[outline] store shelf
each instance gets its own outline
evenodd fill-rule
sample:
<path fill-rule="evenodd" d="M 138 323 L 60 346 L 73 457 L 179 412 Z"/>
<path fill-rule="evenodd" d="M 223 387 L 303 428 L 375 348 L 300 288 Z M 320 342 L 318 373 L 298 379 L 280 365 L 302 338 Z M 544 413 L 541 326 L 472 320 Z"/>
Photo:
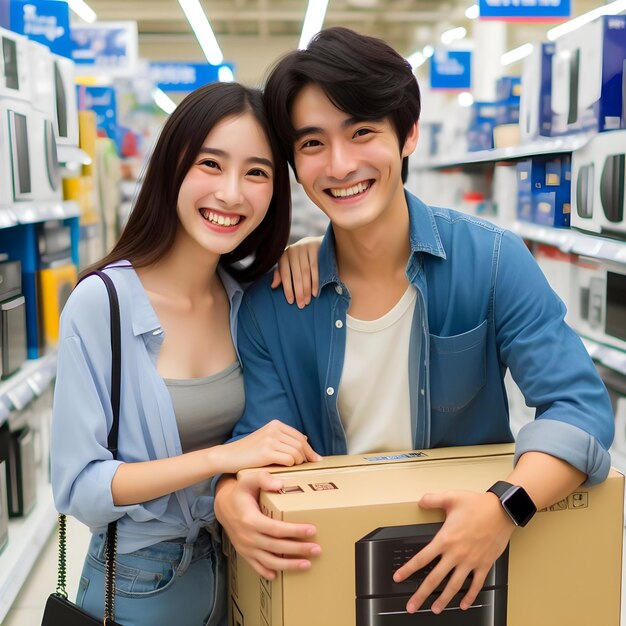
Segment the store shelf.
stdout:
<path fill-rule="evenodd" d="M 626 243 L 580 232 L 573 229 L 564 229 L 552 228 L 531 223 L 516 221 L 509 228 L 521 237 L 535 242 L 542 243 L 556 247 L 564 252 L 619 264 L 626 265 Z"/>
<path fill-rule="evenodd" d="M 568 135 L 561 137 L 547 138 L 511 147 L 486 150 L 466 153 L 453 158 L 448 157 L 444 158 L 440 157 L 422 161 L 414 166 L 415 170 L 442 169 L 484 163 L 490 163 L 499 161 L 516 160 L 528 157 L 543 155 L 559 154 L 572 152 L 585 146 L 594 135 L 590 134 L 579 134 L 575 135 Z"/>
<path fill-rule="evenodd" d="M 17 216 L 14 211 L 10 208 L 6 207 L 2 207 L 0 210 L 0 228 L 6 228 L 14 226 L 18 224 L 18 220 Z"/>
<path fill-rule="evenodd" d="M 24 518 L 9 521 L 9 539 L 6 548 L 0 555 L 0 623 L 2 623 L 30 572 L 41 551 L 46 544 L 57 523 L 57 513 L 54 505 L 50 484 L 42 477 L 38 485 L 38 499 L 35 508 Z M 54 591 L 55 581 L 50 580 L 50 592 Z"/>
<path fill-rule="evenodd" d="M 11 411 L 23 409 L 33 398 L 38 396 L 45 390 L 56 375 L 56 353 L 51 353 L 39 359 L 26 361 L 20 370 L 6 380 L 0 383 L 0 426 L 9 419 Z"/>

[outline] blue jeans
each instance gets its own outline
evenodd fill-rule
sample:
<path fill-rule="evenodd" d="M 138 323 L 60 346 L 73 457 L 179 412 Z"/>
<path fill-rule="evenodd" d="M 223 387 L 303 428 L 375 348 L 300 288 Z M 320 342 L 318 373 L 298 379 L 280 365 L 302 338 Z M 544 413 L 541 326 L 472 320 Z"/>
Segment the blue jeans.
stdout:
<path fill-rule="evenodd" d="M 115 621 L 125 626 L 155 626 L 177 624 L 188 626 L 226 626 L 226 576 L 223 565 L 224 558 L 217 558 L 211 537 L 202 531 L 195 543 L 186 549 L 191 552 L 191 560 L 183 559 L 184 539 L 162 542 L 128 554 L 117 554 L 116 566 Z M 104 535 L 94 535 L 91 540 L 79 585 L 76 603 L 96 618 L 102 619 L 104 611 L 105 568 L 104 545 Z"/>

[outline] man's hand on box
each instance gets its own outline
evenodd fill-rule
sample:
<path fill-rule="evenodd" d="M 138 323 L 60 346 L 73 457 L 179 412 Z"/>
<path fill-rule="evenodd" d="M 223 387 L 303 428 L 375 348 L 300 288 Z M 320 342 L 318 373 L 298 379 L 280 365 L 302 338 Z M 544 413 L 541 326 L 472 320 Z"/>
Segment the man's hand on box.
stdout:
<path fill-rule="evenodd" d="M 406 604 L 409 614 L 418 611 L 429 595 L 431 595 L 449 573 L 450 577 L 444 589 L 432 604 L 432 612 L 440 614 L 461 588 L 468 576 L 472 577 L 471 585 L 461 601 L 460 608 L 467 611 L 476 598 L 492 565 L 504 551 L 515 528 L 514 524 L 504 511 L 498 498 L 494 494 L 465 491 L 450 491 L 438 494 L 425 494 L 418 504 L 422 509 L 443 509 L 446 517 L 444 524 L 429 544 L 394 573 L 394 582 L 401 582 L 437 558 L 442 557 Z"/>
<path fill-rule="evenodd" d="M 215 512 L 218 520 L 224 528 L 237 552 L 247 560 L 259 575 L 272 581 L 280 570 L 303 571 L 308 570 L 311 566 L 310 558 L 321 554 L 321 548 L 318 544 L 308 541 L 316 534 L 316 528 L 309 524 L 297 524 L 271 519 L 261 512 L 258 502 L 260 491 L 279 491 L 284 484 L 267 472 L 249 473 L 238 479 L 228 477 L 221 480 L 218 485 L 215 500 Z"/>

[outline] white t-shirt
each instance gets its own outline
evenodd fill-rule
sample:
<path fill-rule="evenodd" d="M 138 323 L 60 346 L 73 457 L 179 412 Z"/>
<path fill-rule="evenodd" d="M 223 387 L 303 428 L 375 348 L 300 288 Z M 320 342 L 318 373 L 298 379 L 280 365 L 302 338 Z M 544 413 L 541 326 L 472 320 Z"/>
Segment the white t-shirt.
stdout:
<path fill-rule="evenodd" d="M 348 315 L 346 321 L 346 351 L 338 395 L 338 409 L 347 438 L 348 454 L 413 449 L 411 426 L 409 383 L 409 342 L 417 292 L 415 286 L 411 285 L 394 307 L 379 319 L 368 321 L 358 320 Z"/>

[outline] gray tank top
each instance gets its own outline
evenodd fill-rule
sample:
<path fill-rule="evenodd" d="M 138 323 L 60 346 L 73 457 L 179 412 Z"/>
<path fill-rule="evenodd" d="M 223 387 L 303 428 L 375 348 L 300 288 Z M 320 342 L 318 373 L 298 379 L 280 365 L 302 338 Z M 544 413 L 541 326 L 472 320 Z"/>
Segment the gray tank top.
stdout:
<path fill-rule="evenodd" d="M 229 437 L 235 423 L 243 413 L 245 401 L 242 370 L 238 361 L 222 371 L 208 377 L 189 379 L 163 379 L 170 394 L 177 423 L 183 453 L 224 443 Z"/>

